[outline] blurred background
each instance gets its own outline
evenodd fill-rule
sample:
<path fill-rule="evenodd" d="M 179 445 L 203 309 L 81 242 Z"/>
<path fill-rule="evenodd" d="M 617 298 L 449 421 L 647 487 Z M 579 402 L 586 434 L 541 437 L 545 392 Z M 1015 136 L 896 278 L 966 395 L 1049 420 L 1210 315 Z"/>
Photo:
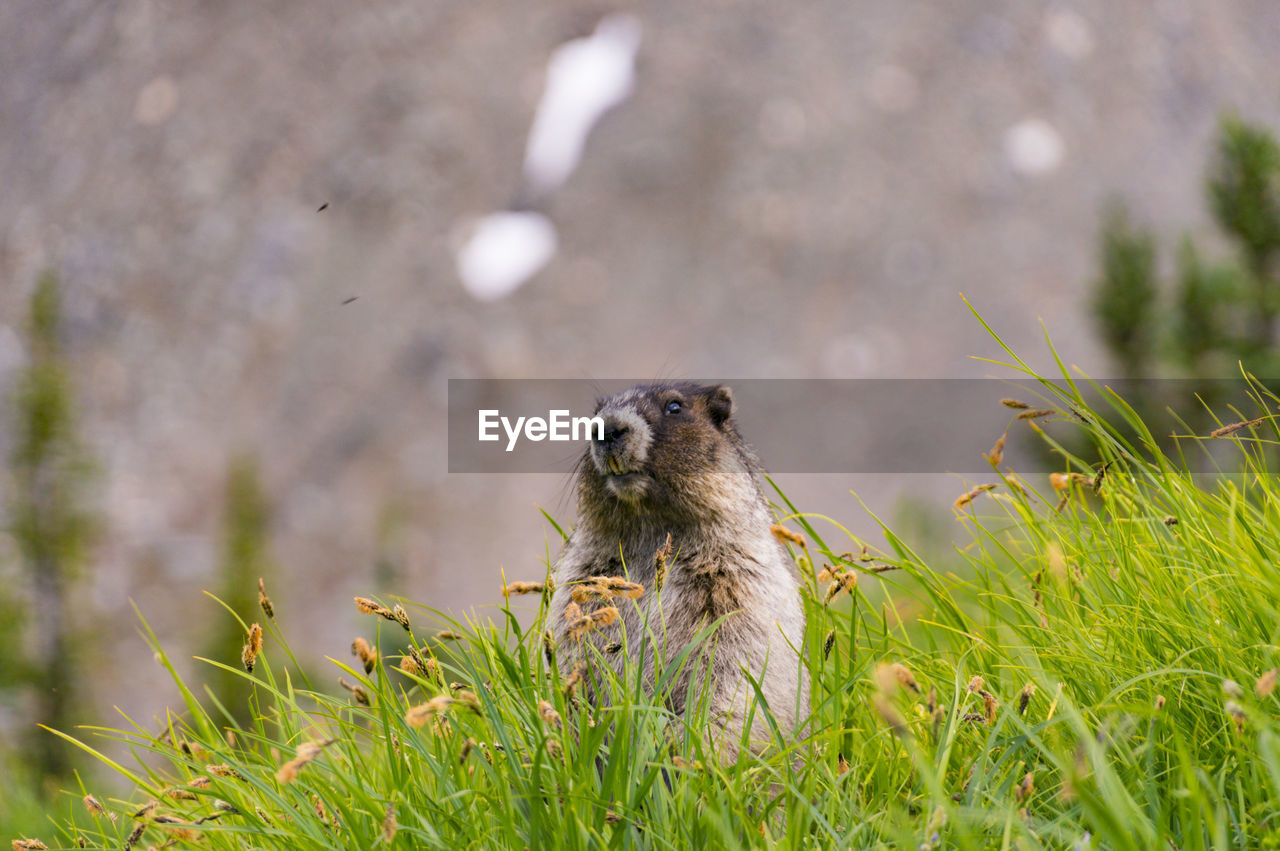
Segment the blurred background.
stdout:
<path fill-rule="evenodd" d="M 540 206 L 559 232 L 555 257 L 509 297 L 479 301 L 462 288 L 454 259 L 476 217 L 507 207 L 520 193 L 525 142 L 556 47 L 589 34 L 610 8 L 575 1 L 218 4 L 193 0 L 10 1 L 0 5 L 0 374 L 7 501 L 0 553 L 8 650 L 0 658 L 0 750 L 40 784 L 80 764 L 31 724 L 115 723 L 114 705 L 148 726 L 178 695 L 141 638 L 132 600 L 185 672 L 195 653 L 237 661 L 243 634 L 202 589 L 226 597 L 247 620 L 258 619 L 256 578 L 265 576 L 281 627 L 325 671 L 322 655 L 344 658 L 361 621 L 350 597 L 394 593 L 460 615 L 498 601 L 501 578 L 539 579 L 559 541 L 536 507 L 567 523 L 575 507 L 566 476 L 448 475 L 445 406 L 447 378 L 977 377 L 1001 374 L 973 357 L 999 354 L 958 293 L 1034 364 L 1048 365 L 1040 318 L 1067 359 L 1095 375 L 1188 370 L 1166 354 L 1207 315 L 1272 272 L 1277 233 L 1232 221 L 1213 174 L 1266 207 L 1280 192 L 1265 131 L 1280 128 L 1280 6 L 1270 0 L 919 1 L 646 3 L 633 10 L 642 27 L 632 95 L 601 119 L 568 183 Z M 873 532 L 851 489 L 877 510 L 963 489 L 942 470 L 937 477 L 786 476 L 781 483 L 798 505 Z M 1141 329 L 1181 305 L 1165 332 Z"/>

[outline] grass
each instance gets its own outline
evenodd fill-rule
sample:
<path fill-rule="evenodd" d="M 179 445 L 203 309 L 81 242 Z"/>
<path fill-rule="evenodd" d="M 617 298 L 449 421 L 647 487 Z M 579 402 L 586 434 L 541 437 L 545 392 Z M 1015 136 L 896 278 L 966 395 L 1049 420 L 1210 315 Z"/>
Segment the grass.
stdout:
<path fill-rule="evenodd" d="M 779 520 L 794 529 L 792 546 L 805 587 L 813 713 L 807 735 L 722 764 L 707 747 L 705 710 L 674 718 L 632 675 L 606 683 L 609 700 L 594 704 L 545 646 L 545 598 L 533 618 L 504 602 L 491 619 L 450 625 L 444 637 L 414 629 L 438 616 L 392 600 L 366 603 L 370 647 L 397 648 L 377 658 L 330 660 L 348 689 L 308 681 L 274 617 L 261 617 L 266 633 L 250 674 L 238 659 L 208 660 L 252 683 L 253 724 L 242 728 L 204 691 L 181 681 L 153 634 L 154 649 L 186 695 L 185 711 L 155 725 L 58 732 L 93 753 L 99 736 L 127 744 L 133 760 L 106 764 L 133 782 L 133 796 L 83 807 L 79 788 L 51 816 L 44 840 L 52 847 L 362 848 L 625 848 L 814 847 L 1195 849 L 1280 846 L 1280 732 L 1274 688 L 1280 624 L 1280 483 L 1267 465 L 1280 436 L 1271 417 L 1212 441 L 1231 445 L 1230 474 L 1198 478 L 1163 453 L 1124 401 L 1104 393 L 1108 409 L 1089 408 L 1067 371 L 1043 390 L 1057 421 L 1084 434 L 1099 453 L 1095 462 L 1062 454 L 1061 477 L 1022 477 L 1001 467 L 984 483 L 997 485 L 955 508 L 969 535 L 947 573 L 936 570 L 887 527 L 885 552 L 875 551 L 830 519 L 801 514 L 779 493 Z M 1035 420 L 1011 423 L 1054 443 Z M 1256 387 L 1262 414 L 1277 401 Z M 1010 353 L 1013 369 L 1034 374 Z"/>

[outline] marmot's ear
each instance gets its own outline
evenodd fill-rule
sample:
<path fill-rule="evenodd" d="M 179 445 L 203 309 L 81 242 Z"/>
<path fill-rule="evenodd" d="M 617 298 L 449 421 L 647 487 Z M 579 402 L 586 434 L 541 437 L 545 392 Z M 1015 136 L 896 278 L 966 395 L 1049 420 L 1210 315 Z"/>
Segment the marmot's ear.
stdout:
<path fill-rule="evenodd" d="M 709 415 L 713 423 L 718 427 L 728 420 L 732 414 L 734 405 L 732 391 L 727 385 L 716 385 L 710 389 L 708 394 L 707 407 Z"/>

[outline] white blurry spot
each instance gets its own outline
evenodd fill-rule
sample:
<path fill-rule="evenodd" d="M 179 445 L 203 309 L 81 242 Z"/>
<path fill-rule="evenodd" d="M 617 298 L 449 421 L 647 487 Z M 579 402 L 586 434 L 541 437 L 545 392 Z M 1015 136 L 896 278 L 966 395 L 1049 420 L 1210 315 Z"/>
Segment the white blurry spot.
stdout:
<path fill-rule="evenodd" d="M 1094 48 L 1094 39 L 1091 27 L 1083 17 L 1073 10 L 1064 8 L 1055 8 L 1049 10 L 1045 17 L 1044 24 L 1045 38 L 1052 47 L 1069 58 L 1075 60 L 1084 59 L 1092 53 Z"/>
<path fill-rule="evenodd" d="M 556 229 L 545 215 L 531 211 L 503 211 L 486 216 L 476 223 L 472 232 L 457 254 L 457 270 L 467 291 L 476 298 L 485 301 L 498 299 L 516 290 L 545 266 L 555 254 L 557 243 Z"/>
<path fill-rule="evenodd" d="M 566 181 L 579 163 L 588 133 L 603 114 L 626 99 L 633 89 L 635 58 L 642 32 L 639 20 L 627 14 L 612 14 L 603 18 L 591 36 L 566 42 L 556 49 L 548 64 L 546 86 L 536 112 L 526 149 L 524 175 L 528 188 L 536 197 L 555 190 Z"/>
<path fill-rule="evenodd" d="M 1005 153 L 1013 170 L 1018 173 L 1033 176 L 1045 175 L 1057 169 L 1064 158 L 1065 150 L 1063 139 L 1054 127 L 1042 119 L 1028 118 L 1017 123 L 1006 132 L 1004 142 Z"/>
<path fill-rule="evenodd" d="M 785 98 L 778 98 L 767 101 L 760 111 L 757 121 L 757 131 L 765 144 L 774 148 L 784 148 L 795 147 L 803 142 L 807 128 L 807 119 L 803 107 L 793 99 Z"/>
<path fill-rule="evenodd" d="M 142 125 L 153 126 L 162 124 L 170 118 L 177 106 L 179 93 L 176 83 L 169 76 L 159 76 L 150 81 L 140 89 L 136 98 L 133 113 L 134 120 Z"/>
<path fill-rule="evenodd" d="M 867 82 L 867 94 L 874 105 L 883 111 L 893 113 L 907 112 L 915 106 L 919 98 L 919 85 L 915 76 L 900 66 L 889 64 L 876 66 Z"/>

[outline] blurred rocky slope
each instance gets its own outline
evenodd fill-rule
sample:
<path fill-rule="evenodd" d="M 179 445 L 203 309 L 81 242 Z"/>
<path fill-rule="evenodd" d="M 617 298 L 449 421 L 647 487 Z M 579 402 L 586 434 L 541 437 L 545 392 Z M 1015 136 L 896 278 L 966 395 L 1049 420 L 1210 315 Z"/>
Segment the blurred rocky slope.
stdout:
<path fill-rule="evenodd" d="M 10 0 L 0 6 L 0 393 L 22 365 L 21 316 L 39 270 L 62 273 L 85 430 L 105 470 L 101 499 L 109 530 L 93 567 L 93 601 L 106 615 L 102 645 L 120 659 L 145 659 L 126 601 L 134 597 L 166 640 L 183 643 L 216 614 L 197 592 L 212 585 L 226 463 L 235 452 L 256 453 L 277 508 L 272 532 L 281 577 L 273 595 L 288 629 L 326 654 L 343 655 L 355 624 L 349 596 L 382 589 L 452 610 L 494 599 L 500 564 L 517 579 L 536 575 L 546 529 L 533 504 L 566 518 L 573 508 L 562 477 L 447 476 L 443 409 L 447 377 L 928 377 L 990 374 L 966 356 L 993 351 L 956 296 L 962 290 L 1016 346 L 1040 351 L 1039 316 L 1075 363 L 1105 373 L 1082 312 L 1101 203 L 1118 192 L 1165 235 L 1204 228 L 1202 168 L 1217 118 L 1225 109 L 1280 126 L 1280 6 L 1270 0 L 1093 0 L 1076 3 L 978 2 L 648 3 L 637 9 L 645 27 L 635 96 L 597 128 L 583 165 L 553 207 L 562 250 L 547 271 L 506 301 L 479 305 L 457 284 L 451 252 L 468 218 L 503 206 L 515 191 L 524 140 L 549 51 L 592 27 L 603 9 L 572 2 L 262 3 Z M 847 517 L 857 512 L 843 479 L 794 481 L 801 504 Z M 158 674 L 146 665 L 104 683 L 102 705 L 155 710 L 141 695 Z"/>

